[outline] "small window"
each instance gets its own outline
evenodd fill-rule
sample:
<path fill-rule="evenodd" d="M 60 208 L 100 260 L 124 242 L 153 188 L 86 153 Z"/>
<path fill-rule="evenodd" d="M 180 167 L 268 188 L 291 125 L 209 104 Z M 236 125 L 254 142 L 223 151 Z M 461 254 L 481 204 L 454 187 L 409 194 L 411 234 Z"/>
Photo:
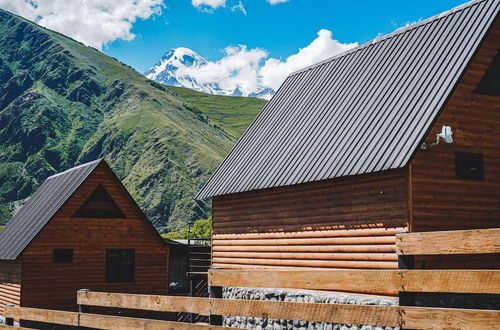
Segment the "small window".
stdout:
<path fill-rule="evenodd" d="M 458 179 L 480 180 L 484 180 L 484 170 L 483 155 L 481 154 L 461 152 L 456 152 L 455 155 L 456 177 Z"/>
<path fill-rule="evenodd" d="M 72 263 L 73 261 L 73 250 L 71 249 L 54 249 L 53 254 L 53 262 L 56 263 Z"/>
<path fill-rule="evenodd" d="M 106 282 L 133 282 L 135 273 L 134 269 L 135 267 L 135 250 L 131 249 L 107 249 L 106 252 Z"/>

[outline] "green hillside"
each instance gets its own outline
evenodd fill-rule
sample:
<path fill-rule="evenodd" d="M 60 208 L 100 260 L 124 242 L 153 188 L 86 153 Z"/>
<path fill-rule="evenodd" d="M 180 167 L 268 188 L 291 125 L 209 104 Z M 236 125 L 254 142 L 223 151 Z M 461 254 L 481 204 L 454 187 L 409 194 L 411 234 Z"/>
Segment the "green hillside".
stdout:
<path fill-rule="evenodd" d="M 45 29 L 0 9 L 0 118 L 0 224 L 5 223 L 15 211 L 36 189 L 46 177 L 81 163 L 101 157 L 105 158 L 156 227 L 162 231 L 179 229 L 186 221 L 209 217 L 209 205 L 200 201 L 193 201 L 193 197 L 227 153 L 239 135 L 249 124 L 264 104 L 264 100 L 209 95 L 179 88 L 168 87 L 152 82 L 131 68 L 114 59 L 58 33 Z"/>

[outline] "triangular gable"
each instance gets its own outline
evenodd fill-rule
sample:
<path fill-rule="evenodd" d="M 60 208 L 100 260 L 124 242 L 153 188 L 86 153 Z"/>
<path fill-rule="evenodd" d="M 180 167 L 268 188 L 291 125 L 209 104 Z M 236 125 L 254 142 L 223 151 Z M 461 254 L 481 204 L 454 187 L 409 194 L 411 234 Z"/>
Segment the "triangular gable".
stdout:
<path fill-rule="evenodd" d="M 85 218 L 127 218 L 123 212 L 118 205 L 107 191 L 101 183 L 91 194 L 79 209 L 75 212 L 74 217 Z"/>
<path fill-rule="evenodd" d="M 162 238 L 150 222 L 146 217 L 120 181 L 104 160 L 100 159 L 95 161 L 84 164 L 47 178 L 28 201 L 11 219 L 0 233 L 0 260 L 15 260 L 47 224 L 64 206 L 92 174 L 99 165 L 103 165 L 113 178 L 128 197 L 130 201 L 150 227 L 154 233 L 163 244 Z M 94 188 L 85 199 L 80 207 L 84 207 L 86 200 L 93 200 L 92 193 L 96 191 Z"/>
<path fill-rule="evenodd" d="M 499 13 L 500 0 L 476 0 L 369 42 L 325 61 L 291 74 L 264 108 L 197 196 L 202 198 L 304 183 L 401 168 L 407 165 L 439 114 Z"/>

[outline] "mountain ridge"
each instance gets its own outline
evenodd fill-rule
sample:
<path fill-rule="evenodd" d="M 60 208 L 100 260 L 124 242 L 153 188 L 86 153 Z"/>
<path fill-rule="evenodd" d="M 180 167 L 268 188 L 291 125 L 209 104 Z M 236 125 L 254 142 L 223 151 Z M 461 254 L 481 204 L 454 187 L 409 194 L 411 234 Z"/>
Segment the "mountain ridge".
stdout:
<path fill-rule="evenodd" d="M 11 216 L 48 176 L 88 161 L 104 157 L 156 227 L 162 232 L 179 229 L 188 221 L 208 217 L 210 208 L 206 202 L 193 200 L 194 195 L 227 153 L 243 130 L 264 104 L 260 99 L 220 99 L 216 96 L 165 86 L 150 80 L 123 63 L 61 34 L 44 28 L 4 10 L 0 10 L 0 94 L 0 224 L 5 223 Z M 230 120 L 222 120 L 218 113 L 226 114 Z M 246 112 L 242 117 L 238 111 Z"/>
<path fill-rule="evenodd" d="M 245 96 L 241 87 L 237 86 L 234 88 L 222 88 L 219 83 L 214 81 L 210 82 L 199 82 L 196 78 L 185 73 L 186 69 L 194 67 L 202 70 L 209 62 L 196 52 L 186 47 L 177 47 L 169 50 L 151 67 L 143 73 L 147 78 L 166 85 L 177 87 L 184 87 L 211 94 L 230 96 L 243 96 L 269 99 L 273 95 L 275 91 L 270 88 L 262 88 Z"/>

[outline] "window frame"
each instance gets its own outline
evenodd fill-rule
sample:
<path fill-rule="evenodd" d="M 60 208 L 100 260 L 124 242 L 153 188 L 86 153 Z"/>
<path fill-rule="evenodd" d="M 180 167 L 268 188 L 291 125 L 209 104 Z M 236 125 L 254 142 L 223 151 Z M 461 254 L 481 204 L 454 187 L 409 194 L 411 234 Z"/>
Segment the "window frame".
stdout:
<path fill-rule="evenodd" d="M 482 153 L 478 153 L 455 151 L 455 176 L 457 180 L 483 181 L 485 180 L 484 160 L 484 156 Z M 471 170 L 472 166 L 467 166 L 474 162 L 476 163 L 477 173 Z"/>
<path fill-rule="evenodd" d="M 74 253 L 73 249 L 63 248 L 54 248 L 53 251 L 53 263 L 56 264 L 73 263 L 74 257 Z"/>
<path fill-rule="evenodd" d="M 135 282 L 135 267 L 136 263 L 135 256 L 135 249 L 106 249 L 105 260 L 105 283 L 131 283 Z"/>

